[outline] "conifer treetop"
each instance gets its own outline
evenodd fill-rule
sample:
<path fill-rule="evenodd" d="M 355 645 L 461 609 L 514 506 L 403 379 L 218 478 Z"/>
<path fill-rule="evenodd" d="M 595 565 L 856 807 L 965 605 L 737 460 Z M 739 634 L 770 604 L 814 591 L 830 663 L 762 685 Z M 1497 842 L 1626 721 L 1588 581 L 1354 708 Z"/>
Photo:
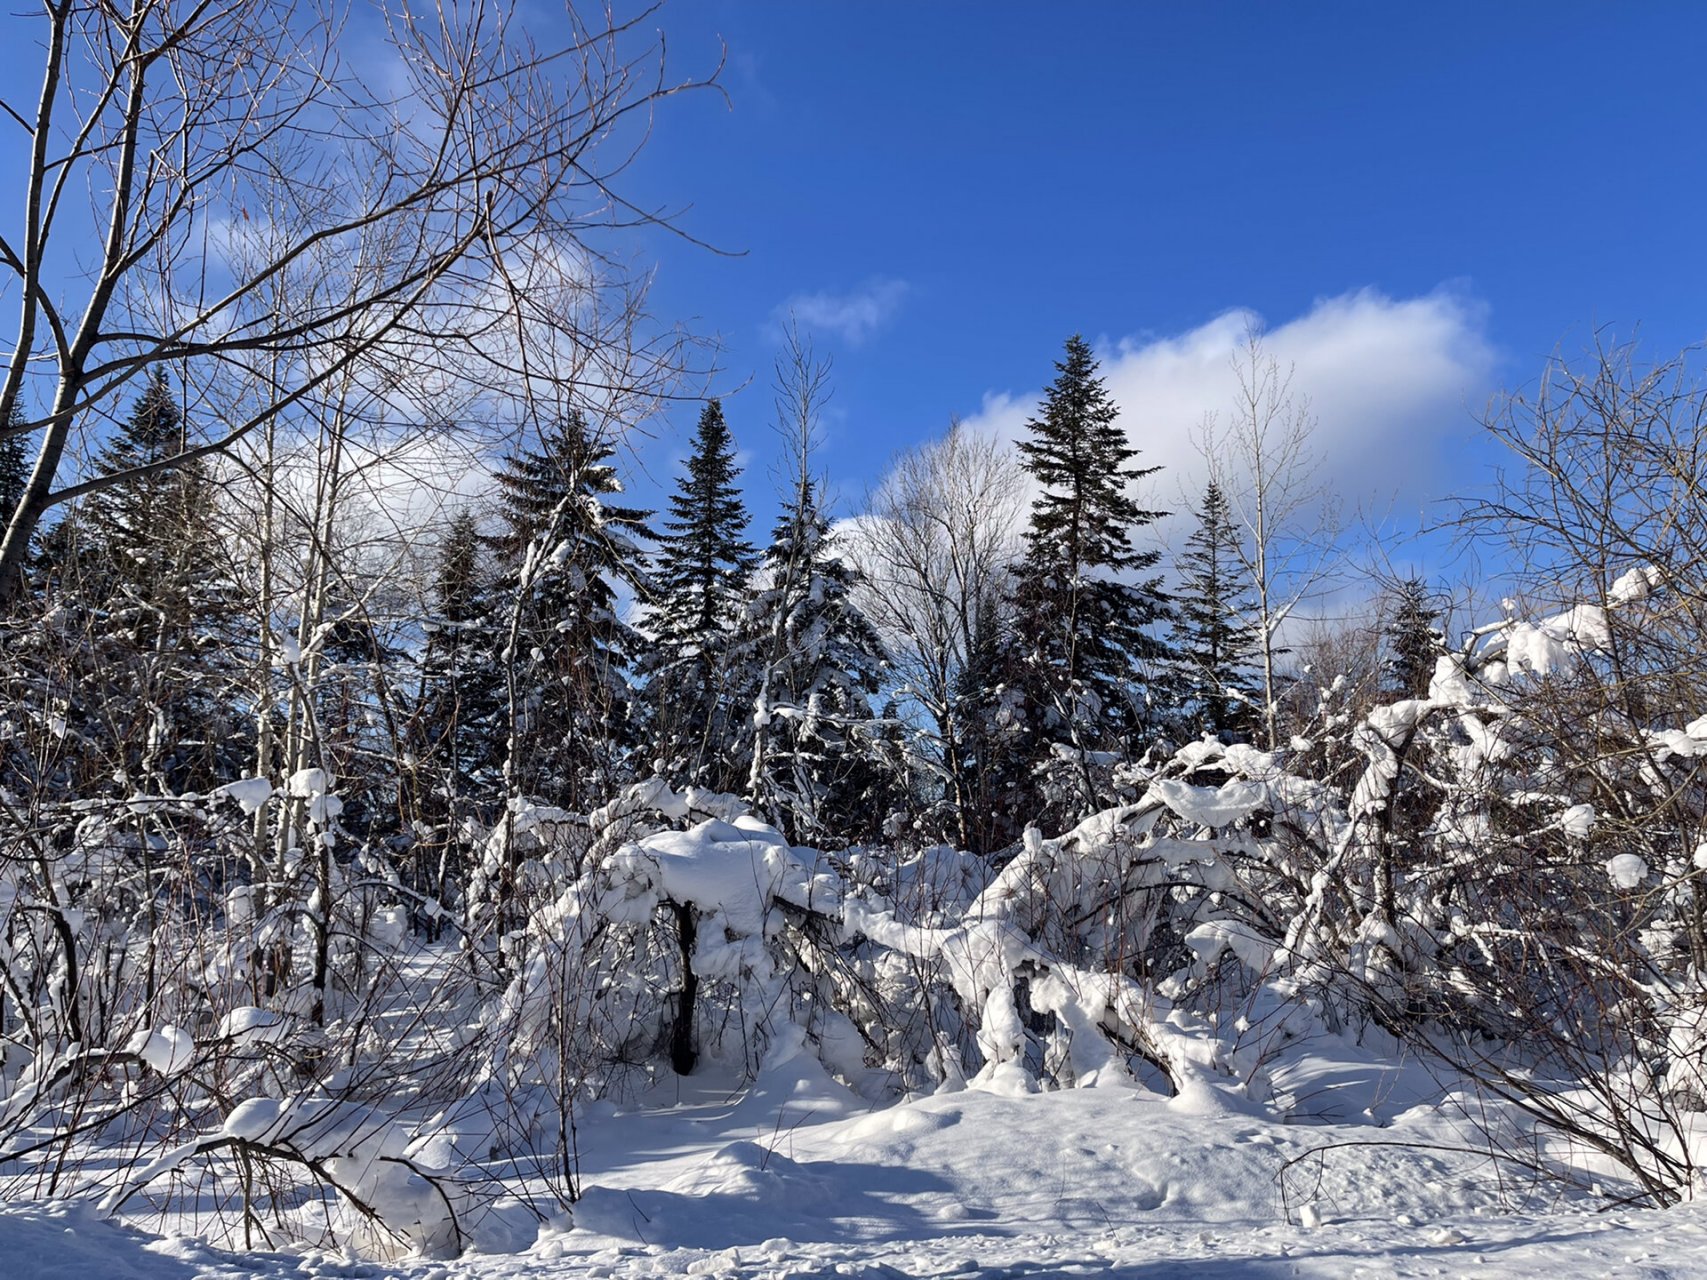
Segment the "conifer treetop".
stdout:
<path fill-rule="evenodd" d="M 665 520 L 656 573 L 665 629 L 707 632 L 717 626 L 723 605 L 739 592 L 758 559 L 745 534 L 749 517 L 736 478 L 735 447 L 719 401 L 713 398 L 702 410 L 686 472 L 670 500 L 670 517 Z"/>
<path fill-rule="evenodd" d="M 1147 568 L 1156 562 L 1157 554 L 1134 551 L 1130 531 L 1154 520 L 1162 513 L 1143 510 L 1130 495 L 1130 485 L 1160 469 L 1130 465 L 1137 454 L 1116 422 L 1121 412 L 1108 393 L 1091 349 L 1080 334 L 1068 338 L 1063 359 L 1056 362 L 1057 376 L 1047 389 L 1038 413 L 1025 424 L 1031 437 L 1017 443 L 1026 467 L 1044 489 L 1034 502 L 1027 536 L 1028 559 L 1035 568 L 1050 567 L 1076 578 L 1092 567 L 1117 572 Z"/>

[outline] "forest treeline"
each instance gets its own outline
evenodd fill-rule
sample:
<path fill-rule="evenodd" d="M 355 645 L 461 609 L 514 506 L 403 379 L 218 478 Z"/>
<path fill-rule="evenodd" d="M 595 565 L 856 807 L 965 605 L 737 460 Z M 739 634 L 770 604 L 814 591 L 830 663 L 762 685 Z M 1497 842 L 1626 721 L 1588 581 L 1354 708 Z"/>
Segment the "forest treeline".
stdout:
<path fill-rule="evenodd" d="M 1703 1082 L 1703 777 L 1701 396 L 1684 361 L 1649 368 L 1620 348 L 1506 402 L 1488 424 L 1519 468 L 1460 511 L 1466 531 L 1504 545 L 1511 591 L 1494 616 L 1447 639 L 1439 600 L 1419 578 L 1367 586 L 1385 605 L 1364 621 L 1289 635 L 1287 618 L 1323 579 L 1279 458 L 1307 459 L 1281 371 L 1248 346 L 1239 382 L 1253 393 L 1168 565 L 1133 487 L 1146 476 L 1084 341 L 1072 338 L 1015 451 L 957 428 L 900 458 L 857 517 L 832 522 L 809 463 L 826 370 L 797 345 L 779 367 L 778 402 L 795 463 L 769 538 L 753 538 L 723 405 L 707 400 L 666 512 L 627 504 L 608 432 L 571 411 L 502 454 L 482 499 L 418 530 L 353 497 L 365 455 L 325 423 L 312 449 L 152 469 L 196 432 L 167 377 L 150 379 L 98 461 L 116 476 L 42 532 L 5 626 L 3 1078 L 12 1182 L 49 1190 L 104 1152 L 91 1184 L 120 1205 L 191 1160 L 247 1222 L 256 1193 L 215 1151 L 271 1163 L 275 1208 L 296 1171 L 393 1240 L 396 1188 L 369 1168 L 348 1186 L 321 1168 L 325 1131 L 367 1153 L 444 1139 L 457 1159 L 419 1168 L 448 1208 L 400 1238 L 450 1248 L 481 1204 L 481 1161 L 526 1149 L 565 1201 L 575 1198 L 575 1108 L 713 1057 L 755 1070 L 770 1046 L 802 1040 L 836 1076 L 874 1097 L 972 1078 L 1061 1087 L 1119 1075 L 1174 1091 L 1212 1082 L 1285 1107 L 1269 1070 L 1315 1034 L 1379 1034 L 1436 1059 L 1539 1125 L 1626 1170 L 1629 1192 L 1664 1204 L 1688 1193 Z M 233 1087 L 267 1101 L 265 1133 L 222 1121 Z"/>
<path fill-rule="evenodd" d="M 620 426 L 571 409 L 495 458 L 491 478 L 417 528 L 374 506 L 349 441 L 317 439 L 255 483 L 256 466 L 201 460 L 153 470 L 201 435 L 163 370 L 149 380 L 100 452 L 95 474 L 135 476 L 96 490 L 39 534 L 13 635 L 13 692 L 35 706 L 39 742 L 6 762 L 15 794 L 78 802 L 210 792 L 241 777 L 281 780 L 313 767 L 337 783 L 342 840 L 388 859 L 409 889 L 446 908 L 464 901 L 477 838 L 513 800 L 585 814 L 647 778 L 736 796 L 793 840 L 836 848 L 905 836 L 999 857 L 1030 823 L 1054 832 L 1137 792 L 1135 768 L 1202 737 L 1277 747 L 1308 725 L 1316 692 L 1281 635 L 1287 617 L 1319 578 L 1271 566 L 1301 530 L 1257 523 L 1265 494 L 1223 488 L 1238 458 L 1215 468 L 1178 554 L 1166 564 L 1134 492 L 1146 476 L 1086 342 L 1072 338 L 1017 450 L 959 428 L 900 457 L 860 514 L 833 520 L 810 450 L 827 369 L 800 349 L 779 368 L 792 468 L 769 536 L 755 536 L 722 402 L 706 401 L 666 511 L 631 506 L 616 461 Z M 1443 643 L 1441 598 L 1418 576 L 1392 583 L 1376 610 L 1308 643 L 1344 658 L 1361 707 L 1382 695 L 1421 696 Z M 0 508 L 9 516 L 26 476 L 15 436 L 0 455 Z M 1253 345 L 1247 373 L 1276 377 Z"/>

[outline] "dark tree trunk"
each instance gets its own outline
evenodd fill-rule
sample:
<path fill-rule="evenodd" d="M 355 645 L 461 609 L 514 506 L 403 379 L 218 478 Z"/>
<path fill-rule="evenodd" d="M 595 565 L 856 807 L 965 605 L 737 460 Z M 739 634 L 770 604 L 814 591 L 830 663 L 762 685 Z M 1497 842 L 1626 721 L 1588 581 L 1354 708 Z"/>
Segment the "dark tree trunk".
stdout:
<path fill-rule="evenodd" d="M 693 1033 L 694 1010 L 699 982 L 693 968 L 693 953 L 697 935 L 696 914 L 693 906 L 671 902 L 670 906 L 676 919 L 682 971 L 681 987 L 677 995 L 677 1008 L 670 1039 L 670 1056 L 672 1067 L 678 1075 L 689 1075 L 697 1062 Z"/>

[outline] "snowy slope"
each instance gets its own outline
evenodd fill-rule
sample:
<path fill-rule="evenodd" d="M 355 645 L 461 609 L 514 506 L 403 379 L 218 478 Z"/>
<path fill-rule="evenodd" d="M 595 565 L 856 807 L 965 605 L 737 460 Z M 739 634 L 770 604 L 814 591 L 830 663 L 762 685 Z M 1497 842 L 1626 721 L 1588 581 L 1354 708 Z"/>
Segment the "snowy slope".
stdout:
<path fill-rule="evenodd" d="M 1467 1136 L 1447 1106 L 1411 1107 L 1385 1127 L 1282 1125 L 1234 1107 L 1208 1110 L 1128 1088 L 1084 1089 L 1011 1097 L 980 1090 L 945 1093 L 874 1112 L 852 1107 L 804 1056 L 771 1065 L 755 1092 L 728 1104 L 704 1093 L 684 1094 L 680 1104 L 608 1118 L 587 1154 L 587 1190 L 572 1231 L 546 1234 L 533 1255 L 552 1257 L 563 1275 L 711 1274 L 747 1277 L 1029 1275 L 1273 1275 L 1592 1274 L 1707 1275 L 1707 1217 L 1696 1212 L 1600 1214 L 1556 1201 L 1558 1189 L 1522 1187 L 1480 1157 L 1451 1153 Z M 1336 1086 L 1366 1106 L 1416 1085 L 1394 1073 L 1361 1076 L 1343 1062 Z M 473 1275 L 507 1275 L 503 1261 L 467 1259 L 460 1265 Z M 1288 1161 L 1333 1142 L 1375 1143 L 1325 1153 L 1282 1172 Z M 1501 1208 L 1515 1199 L 1531 1204 L 1527 1214 Z"/>
<path fill-rule="evenodd" d="M 422 1262 L 382 1265 L 316 1252 L 231 1255 L 186 1239 L 156 1240 L 100 1220 L 87 1210 L 50 1203 L 0 1206 L 0 1272 L 10 1280 L 246 1280 L 397 1276 L 428 1280 L 539 1280 L 603 1277 L 701 1275 L 760 1280 L 805 1280 L 848 1276 L 879 1278 L 1085 1276 L 1142 1280 L 1301 1276 L 1641 1277 L 1646 1280 L 1707 1275 L 1707 1216 L 1694 1209 L 1594 1215 L 1560 1212 L 1426 1222 L 1406 1212 L 1325 1224 L 1313 1230 L 1275 1224 L 1238 1229 L 1144 1220 L 1102 1226 L 1056 1225 L 1018 1232 L 987 1227 L 907 1234 L 880 1241 L 797 1241 L 781 1236 L 752 1245 L 705 1248 L 594 1243 L 577 1232 L 548 1235 L 524 1255 L 472 1255 L 454 1263 Z"/>
<path fill-rule="evenodd" d="M 1551 1184 L 1534 1185 L 1463 1149 L 1468 1134 L 1446 1098 L 1409 1105 L 1425 1085 L 1417 1075 L 1357 1062 L 1353 1046 L 1328 1044 L 1317 1061 L 1317 1091 L 1363 1124 L 1282 1124 L 1227 1095 L 1185 1104 L 1128 1086 L 1013 1095 L 968 1088 L 874 1110 L 829 1080 L 811 1055 L 781 1050 L 751 1088 L 734 1092 L 710 1073 L 654 1093 L 629 1111 L 600 1106 L 582 1118 L 584 1193 L 571 1228 L 546 1228 L 526 1251 L 386 1265 L 315 1252 L 226 1255 L 191 1240 L 152 1240 L 73 1205 L 15 1205 L 0 1210 L 0 1275 L 9 1280 L 118 1278 L 406 1276 L 435 1280 L 701 1275 L 738 1277 L 1181 1276 L 1197 1280 L 1226 1276 L 1707 1276 L 1707 1211 L 1598 1212 Z"/>

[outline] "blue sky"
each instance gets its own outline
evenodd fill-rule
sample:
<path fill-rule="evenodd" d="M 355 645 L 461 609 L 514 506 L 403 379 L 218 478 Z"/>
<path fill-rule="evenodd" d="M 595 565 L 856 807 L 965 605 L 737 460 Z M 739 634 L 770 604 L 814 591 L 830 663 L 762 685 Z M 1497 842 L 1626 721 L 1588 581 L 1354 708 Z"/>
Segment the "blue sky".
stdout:
<path fill-rule="evenodd" d="M 1492 390 L 1530 382 L 1551 350 L 1579 351 L 1601 325 L 1662 355 L 1707 335 L 1707 77 L 1707 6 L 1696 4 L 989 4 L 671 0 L 650 20 L 665 32 L 675 73 L 705 73 L 727 47 L 726 98 L 708 92 L 665 103 L 625 190 L 639 202 L 681 209 L 683 229 L 730 252 L 724 256 L 660 233 L 626 247 L 639 267 L 656 266 L 652 313 L 719 340 L 729 419 L 747 452 L 761 530 L 769 521 L 770 375 L 779 318 L 792 305 L 834 362 L 836 394 L 821 464 L 846 512 L 899 449 L 936 435 L 956 413 L 997 434 L 1016 434 L 1070 332 L 1096 341 L 1144 461 L 1166 463 L 1157 502 L 1176 507 L 1196 482 L 1189 433 L 1204 413 L 1225 411 L 1226 355 L 1246 312 L 1262 318 L 1323 422 L 1324 475 L 1355 505 L 1379 508 L 1383 491 L 1410 524 L 1428 499 L 1472 483 L 1491 458 L 1472 426 Z M 684 405 L 638 455 L 637 493 L 660 502 L 696 413 Z M 36 19 L 16 18 L 0 59 L 8 99 L 27 100 L 37 77 Z M 16 155 L 17 135 L 5 133 L 0 158 Z"/>
<path fill-rule="evenodd" d="M 1105 348 L 1194 335 L 1231 308 L 1248 308 L 1279 329 L 1328 300 L 1363 293 L 1367 321 L 1394 320 L 1393 306 L 1429 298 L 1456 315 L 1418 358 L 1459 348 L 1440 386 L 1390 413 L 1426 475 L 1401 496 L 1410 506 L 1472 472 L 1487 456 L 1467 427 L 1490 390 L 1531 380 L 1553 348 L 1581 349 L 1601 325 L 1667 353 L 1706 333 L 1707 7 L 1697 4 L 1194 5 L 800 4 L 699 1 L 665 6 L 659 17 L 678 67 L 698 69 L 727 41 L 727 104 L 708 95 L 664 109 L 635 178 L 648 199 L 691 206 L 682 225 L 740 257 L 720 257 L 659 237 L 646 246 L 659 265 L 652 309 L 722 337 L 732 426 L 763 462 L 777 309 L 804 298 L 820 318 L 819 345 L 835 358 L 836 414 L 823 461 L 844 500 L 855 500 L 893 450 L 938 432 L 953 413 L 978 417 L 988 395 L 1034 396 L 1067 334 L 1081 330 Z M 1396 332 L 1366 376 L 1403 378 L 1407 334 Z M 1132 422 L 1133 441 L 1170 461 L 1179 450 Z M 1332 401 L 1335 388 L 1307 386 L 1311 355 L 1296 343 L 1300 390 Z M 1378 437 L 1385 412 L 1378 396 L 1354 402 Z M 1177 419 L 1150 429 L 1177 438 Z"/>

